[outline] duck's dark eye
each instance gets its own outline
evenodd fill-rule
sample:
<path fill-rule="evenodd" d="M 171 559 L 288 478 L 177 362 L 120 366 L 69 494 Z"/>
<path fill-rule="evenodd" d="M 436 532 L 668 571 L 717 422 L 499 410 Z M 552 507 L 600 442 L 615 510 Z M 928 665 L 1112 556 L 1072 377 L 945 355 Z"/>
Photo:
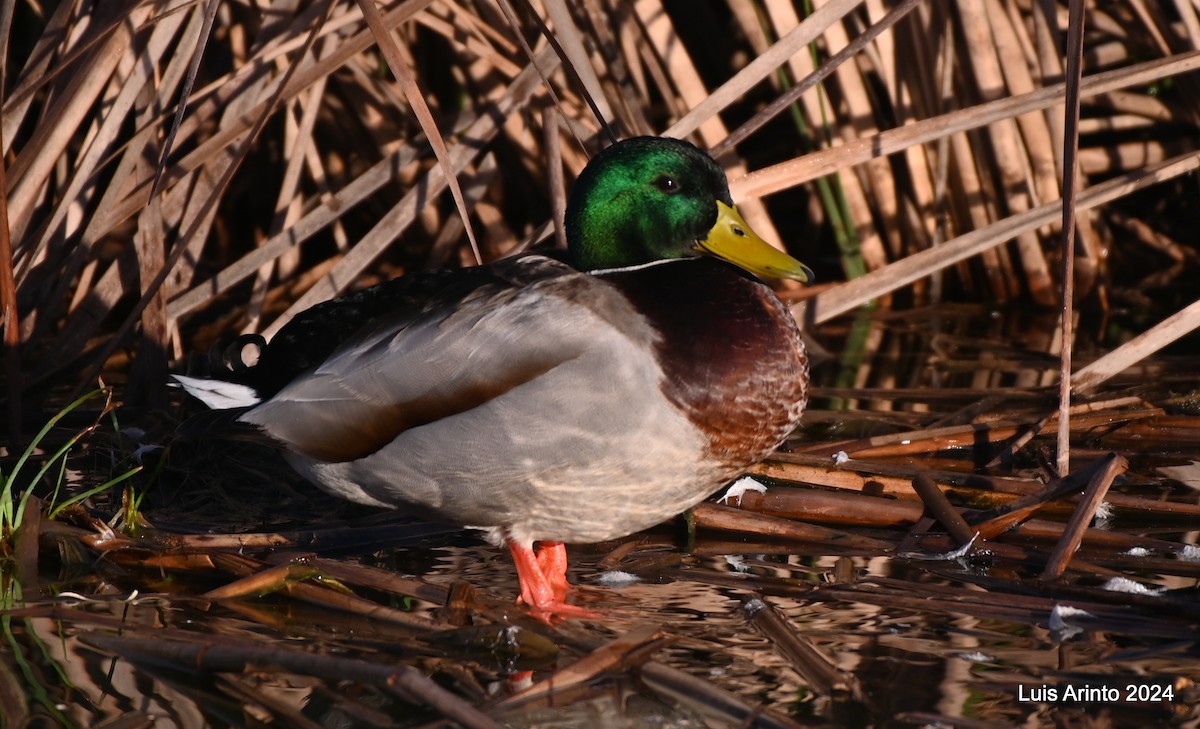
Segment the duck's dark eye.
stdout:
<path fill-rule="evenodd" d="M 666 193 L 677 193 L 680 189 L 680 185 L 674 178 L 667 175 L 662 175 L 657 178 L 654 183 L 657 188 Z"/>

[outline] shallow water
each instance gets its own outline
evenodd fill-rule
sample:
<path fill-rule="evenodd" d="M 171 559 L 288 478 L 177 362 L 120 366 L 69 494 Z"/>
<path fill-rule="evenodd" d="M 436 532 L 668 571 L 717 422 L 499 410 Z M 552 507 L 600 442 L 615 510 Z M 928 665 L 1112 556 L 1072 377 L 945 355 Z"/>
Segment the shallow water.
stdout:
<path fill-rule="evenodd" d="M 1195 726 L 1194 684 L 1200 675 L 1194 640 L 1113 632 L 1092 633 L 1060 644 L 1044 625 L 844 600 L 814 601 L 778 596 L 805 584 L 821 586 L 838 558 L 746 555 L 747 573 L 735 572 L 724 557 L 700 557 L 657 549 L 655 554 L 682 557 L 680 566 L 658 571 L 656 579 L 618 586 L 598 586 L 600 551 L 572 550 L 578 602 L 604 614 L 603 621 L 572 621 L 555 632 L 518 619 L 522 631 L 540 632 L 563 645 L 562 634 L 608 640 L 650 625 L 662 628 L 671 638 L 652 658 L 806 725 L 897 726 L 922 723 L 921 714 L 1028 726 L 1088 717 L 1121 726 L 1153 726 L 1173 717 Z M 486 632 L 444 641 L 402 631 L 282 597 L 216 603 L 197 599 L 180 583 L 175 593 L 129 595 L 115 586 L 92 584 L 93 594 L 114 591 L 112 598 L 37 600 L 4 619 L 7 689 L 36 698 L 35 685 L 48 693 L 37 714 L 61 714 L 69 725 L 88 726 L 134 714 L 159 727 L 253 726 L 255 710 L 288 727 L 303 716 L 328 726 L 419 725 L 433 717 L 374 688 L 262 666 L 247 673 L 212 674 L 187 664 L 139 656 L 136 645 L 116 659 L 86 643 L 97 632 L 147 640 L 204 640 L 216 645 L 292 649 L 410 665 L 443 678 L 466 676 L 484 704 L 518 687 L 522 672 L 532 670 L 534 682 L 575 661 L 576 651 L 564 648 L 556 655 L 517 656 L 496 643 L 524 644 L 525 637 Z M 508 727 L 601 726 L 729 726 L 734 724 L 647 687 L 630 672 L 622 670 L 590 683 L 586 696 L 572 695 L 554 705 L 491 712 Z M 863 687 L 863 697 L 816 694 L 787 658 L 743 617 L 742 604 L 762 594 L 786 616 L 791 628 Z M 466 582 L 505 601 L 517 591 L 511 567 L 499 549 L 468 543 L 403 549 L 388 556 L 430 564 L 424 578 L 435 585 Z M 1038 691 L 1106 685 L 1174 689 L 1175 701 L 1092 701 L 1058 706 L 1033 700 Z M 904 582 L 919 596 L 922 587 L 963 584 L 916 566 L 879 558 L 854 558 L 855 580 L 887 579 Z M 433 605 L 415 604 L 413 614 L 433 616 Z M 718 584 L 742 579 L 746 587 Z"/>

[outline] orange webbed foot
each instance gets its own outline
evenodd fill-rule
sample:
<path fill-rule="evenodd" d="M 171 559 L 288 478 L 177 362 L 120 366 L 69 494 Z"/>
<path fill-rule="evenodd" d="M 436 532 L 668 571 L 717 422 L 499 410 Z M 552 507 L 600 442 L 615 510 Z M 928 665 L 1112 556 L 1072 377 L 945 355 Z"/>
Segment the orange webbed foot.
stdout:
<path fill-rule="evenodd" d="M 540 542 L 535 550 L 507 538 L 507 543 L 516 565 L 521 591 L 519 601 L 527 605 L 532 616 L 547 623 L 566 618 L 599 618 L 598 614 L 584 608 L 566 603 L 565 599 L 570 587 L 566 577 L 567 561 L 565 545 L 560 542 Z"/>

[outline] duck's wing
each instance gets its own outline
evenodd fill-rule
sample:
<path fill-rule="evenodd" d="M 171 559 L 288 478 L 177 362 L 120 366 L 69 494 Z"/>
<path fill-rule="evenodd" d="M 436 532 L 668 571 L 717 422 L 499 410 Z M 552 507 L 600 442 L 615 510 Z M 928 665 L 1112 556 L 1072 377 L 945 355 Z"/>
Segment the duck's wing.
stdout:
<path fill-rule="evenodd" d="M 479 290 L 518 286 L 571 269 L 560 262 L 541 256 L 527 255 L 477 267 L 414 273 L 313 306 L 297 315 L 275 335 L 260 353 L 256 365 L 249 368 L 226 367 L 226 372 L 207 376 L 247 385 L 263 400 L 270 398 L 295 379 L 323 362 L 348 341 L 357 337 L 361 329 L 383 318 L 391 318 L 400 326 L 406 318 L 415 320 L 429 312 L 450 309 Z M 223 358 L 228 361 L 232 357 L 223 349 Z"/>
<path fill-rule="evenodd" d="M 611 324 L 613 313 L 596 313 L 597 303 L 613 298 L 611 288 L 596 278 L 549 259 L 527 260 L 515 270 L 499 270 L 493 280 L 462 295 L 372 321 L 311 370 L 297 377 L 269 399 L 241 416 L 241 420 L 258 426 L 290 450 L 324 462 L 354 461 L 379 450 L 410 429 L 467 412 L 533 380 L 580 355 L 585 347 L 602 345 L 609 338 L 625 336 Z"/>

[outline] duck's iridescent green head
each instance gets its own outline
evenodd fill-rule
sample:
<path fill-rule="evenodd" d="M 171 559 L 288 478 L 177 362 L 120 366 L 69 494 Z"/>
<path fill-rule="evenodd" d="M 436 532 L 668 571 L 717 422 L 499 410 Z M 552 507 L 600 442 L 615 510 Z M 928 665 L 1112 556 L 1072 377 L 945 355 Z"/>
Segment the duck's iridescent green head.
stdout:
<path fill-rule="evenodd" d="M 804 264 L 770 246 L 747 226 L 732 203 L 725 175 L 713 159 L 686 141 L 659 137 L 637 137 L 614 144 L 597 155 L 584 170 L 573 189 L 566 213 L 566 233 L 574 264 L 582 270 L 617 268 L 667 259 L 693 257 L 705 254 L 721 257 L 759 276 L 810 281 L 813 274 Z"/>

